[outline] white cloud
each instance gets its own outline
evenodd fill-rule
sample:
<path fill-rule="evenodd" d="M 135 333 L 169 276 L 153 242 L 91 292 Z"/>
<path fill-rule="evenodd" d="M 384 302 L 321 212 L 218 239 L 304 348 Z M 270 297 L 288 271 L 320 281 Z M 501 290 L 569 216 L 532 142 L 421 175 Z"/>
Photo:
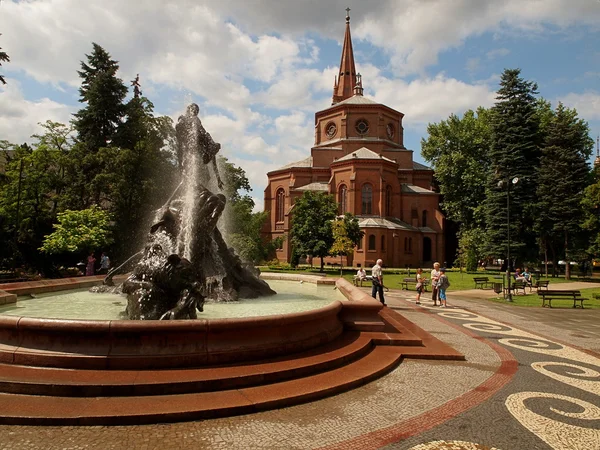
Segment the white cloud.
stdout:
<path fill-rule="evenodd" d="M 42 98 L 34 101 L 24 100 L 18 81 L 14 79 L 8 78 L 6 86 L 0 85 L 0 135 L 0 139 L 6 140 L 18 144 L 30 141 L 30 136 L 41 132 L 42 128 L 38 124 L 50 120 L 63 123 L 68 123 L 70 119 L 73 108 L 66 105 L 55 102 L 47 98 Z"/>
<path fill-rule="evenodd" d="M 580 118 L 589 121 L 596 120 L 600 120 L 600 92 L 596 91 L 589 91 L 582 94 L 572 93 L 562 96 L 558 99 L 567 107 L 576 109 Z"/>
<path fill-rule="evenodd" d="M 509 55 L 511 51 L 505 48 L 497 48 L 499 49 L 494 49 L 487 52 L 486 56 L 488 60 L 492 60 Z"/>

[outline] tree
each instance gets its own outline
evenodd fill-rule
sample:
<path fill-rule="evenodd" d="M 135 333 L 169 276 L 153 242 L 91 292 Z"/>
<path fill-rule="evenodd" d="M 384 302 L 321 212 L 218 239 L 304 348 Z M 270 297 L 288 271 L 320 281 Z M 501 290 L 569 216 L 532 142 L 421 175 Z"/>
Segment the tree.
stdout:
<path fill-rule="evenodd" d="M 300 254 L 321 258 L 320 272 L 324 272 L 324 257 L 328 256 L 329 252 L 334 240 L 332 230 L 331 223 L 335 218 L 337 214 L 338 206 L 333 196 L 321 192 L 305 191 L 303 196 L 297 199 L 294 205 L 292 221 L 291 234 L 292 243 Z"/>
<path fill-rule="evenodd" d="M 593 141 L 589 136 L 589 128 L 586 122 L 578 118 L 576 110 L 566 108 L 560 102 L 547 126 L 547 135 L 542 149 L 537 188 L 538 206 L 535 227 L 545 247 L 551 251 L 554 271 L 560 258 L 566 260 L 565 278 L 570 279 L 570 263 L 576 237 L 581 234 L 581 224 L 584 218 L 581 204 L 589 178 L 589 168 L 587 162 L 593 151 Z"/>
<path fill-rule="evenodd" d="M 491 111 L 483 108 L 478 108 L 477 111 L 467 110 L 461 118 L 453 114 L 446 120 L 439 123 L 429 124 L 427 128 L 428 138 L 421 140 L 423 158 L 432 165 L 442 196 L 441 206 L 446 214 L 447 218 L 461 224 L 461 229 L 468 229 L 483 226 L 484 216 L 482 208 L 485 198 L 485 184 L 489 175 L 490 163 L 489 150 L 491 142 Z"/>
<path fill-rule="evenodd" d="M 347 212 L 343 218 L 338 217 L 331 223 L 333 238 L 333 243 L 330 249 L 330 255 L 335 256 L 340 256 L 340 270 L 343 274 L 343 256 L 347 257 L 353 253 L 355 247 L 364 235 L 364 232 L 360 230 L 359 223 L 355 216 Z"/>
<path fill-rule="evenodd" d="M 2 66 L 1 62 L 8 62 L 11 60 L 10 59 L 6 52 L 2 51 L 0 46 L 0 67 Z M 6 84 L 6 82 L 4 77 L 1 73 L 0 76 L 0 83 L 5 84 Z"/>
<path fill-rule="evenodd" d="M 76 211 L 68 210 L 58 214 L 58 224 L 53 225 L 54 231 L 45 237 L 43 244 L 40 248 L 41 251 L 48 254 L 56 254 L 67 253 L 84 254 L 91 251 L 97 250 L 112 243 L 112 232 L 110 228 L 110 215 L 105 211 L 96 206 L 93 206 L 87 209 Z"/>
<path fill-rule="evenodd" d="M 465 267 L 467 271 L 476 271 L 478 267 L 478 262 L 485 257 L 485 231 L 481 228 L 474 228 L 470 229 L 464 229 L 459 232 L 458 255 L 458 260 L 461 268 Z"/>
<path fill-rule="evenodd" d="M 489 255 L 506 255 L 507 247 L 507 218 L 510 213 L 511 256 L 519 260 L 532 259 L 537 256 L 536 236 L 533 229 L 535 219 L 536 193 L 536 174 L 539 163 L 539 118 L 537 114 L 537 85 L 520 77 L 520 69 L 506 69 L 501 76 L 500 88 L 497 93 L 497 101 L 492 110 L 492 133 L 490 153 L 490 170 L 488 174 L 485 205 L 486 231 Z M 513 200 L 507 212 L 507 190 L 513 185 L 508 181 L 518 177 L 518 186 L 512 188 Z"/>
<path fill-rule="evenodd" d="M 585 188 L 581 204 L 584 216 L 584 220 L 581 227 L 589 232 L 590 238 L 586 249 L 588 254 L 594 257 L 600 256 L 600 175 L 599 170 L 597 167 L 594 171 L 594 182 Z"/>
<path fill-rule="evenodd" d="M 123 102 L 127 93 L 127 88 L 121 79 L 116 76 L 119 66 L 117 61 L 111 59 L 110 54 L 99 45 L 93 42 L 93 52 L 86 56 L 88 63 L 81 61 L 81 70 L 77 72 L 82 80 L 82 84 L 79 90 L 80 94 L 80 102 L 88 104 L 76 113 L 73 122 L 78 133 L 80 141 L 85 142 L 88 152 L 97 152 L 99 148 L 107 146 L 114 138 L 120 124 L 127 111 Z"/>

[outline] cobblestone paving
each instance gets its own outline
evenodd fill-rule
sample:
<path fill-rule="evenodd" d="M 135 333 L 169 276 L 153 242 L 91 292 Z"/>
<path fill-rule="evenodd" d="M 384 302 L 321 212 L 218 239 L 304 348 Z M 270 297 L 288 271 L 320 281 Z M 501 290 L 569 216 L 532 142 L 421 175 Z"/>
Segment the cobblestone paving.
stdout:
<path fill-rule="evenodd" d="M 404 299 L 408 294 L 395 292 L 386 296 L 389 305 L 420 326 L 465 354 L 468 361 L 430 361 L 406 360 L 386 376 L 355 390 L 313 403 L 251 415 L 186 423 L 122 427 L 56 427 L 0 426 L 0 449 L 259 449 L 307 449 L 320 448 L 359 449 L 376 448 L 422 450 L 597 449 L 600 445 L 600 359 L 590 354 L 527 332 L 540 333 L 564 341 L 587 340 L 571 336 L 574 330 L 564 327 L 553 334 L 548 317 L 533 321 L 507 307 L 477 313 L 469 301 L 470 312 L 457 308 L 419 308 Z M 517 373 L 511 381 L 489 394 L 488 382 L 503 372 L 503 354 L 514 355 L 518 363 Z M 474 394 L 492 396 L 482 403 L 458 408 L 460 400 Z M 598 326 L 585 322 L 585 333 L 598 333 Z M 450 415 L 439 418 L 435 414 L 448 414 L 449 407 Z M 594 349 L 593 344 L 581 347 Z"/>
<path fill-rule="evenodd" d="M 489 340 L 507 348 L 519 362 L 518 371 L 513 380 L 488 401 L 424 433 L 386 446 L 387 450 L 396 449 L 424 450 L 433 449 L 535 449 L 600 449 L 600 359 L 569 346 L 541 338 L 537 335 L 487 318 L 473 312 L 475 308 L 470 308 L 470 312 L 456 308 L 425 308 L 432 313 L 477 333 Z M 519 314 L 506 309 L 514 306 L 506 306 L 498 311 L 494 309 L 493 317 L 506 322 Z M 538 321 L 530 319 L 527 328 L 538 330 Z M 569 328 L 563 323 L 561 327 L 564 337 L 568 337 Z M 543 324 L 547 326 L 552 319 L 545 316 Z M 598 332 L 597 326 L 591 326 L 592 332 Z M 452 302 L 450 297 L 448 302 L 456 305 L 459 301 Z"/>

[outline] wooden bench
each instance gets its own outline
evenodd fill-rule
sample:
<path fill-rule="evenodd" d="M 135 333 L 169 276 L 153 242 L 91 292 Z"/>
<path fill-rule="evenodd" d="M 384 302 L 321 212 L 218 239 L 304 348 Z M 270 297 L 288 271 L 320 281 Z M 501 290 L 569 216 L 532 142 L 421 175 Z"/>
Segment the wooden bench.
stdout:
<path fill-rule="evenodd" d="M 353 282 L 355 286 L 358 286 L 362 287 L 362 283 L 365 282 L 371 282 L 372 278 L 372 276 L 369 276 L 369 275 L 364 278 L 359 278 L 356 274 L 353 278 Z"/>
<path fill-rule="evenodd" d="M 566 300 L 573 301 L 573 308 L 577 308 L 577 302 L 579 302 L 582 309 L 583 307 L 583 301 L 589 299 L 581 297 L 581 294 L 579 290 L 567 290 L 563 291 L 555 290 L 541 290 L 537 293 L 543 299 L 542 307 L 545 307 L 547 302 L 549 308 L 553 307 L 551 304 L 552 300 Z"/>
<path fill-rule="evenodd" d="M 525 290 L 528 285 L 526 282 L 520 280 L 516 280 L 511 283 L 510 287 L 510 291 L 512 291 L 516 294 L 520 290 L 522 290 L 524 296 L 526 294 Z M 509 286 L 505 287 L 505 292 L 509 291 Z"/>
<path fill-rule="evenodd" d="M 490 277 L 474 277 L 473 280 L 475 283 L 475 289 L 479 288 L 482 289 L 487 288 L 490 283 L 489 278 Z"/>
<path fill-rule="evenodd" d="M 401 284 L 402 289 L 410 290 L 409 285 L 415 285 L 415 289 L 416 289 L 416 285 L 417 283 L 416 278 L 404 278 Z M 423 291 L 427 292 L 427 287 L 429 283 L 429 279 L 424 279 L 423 282 Z"/>
<path fill-rule="evenodd" d="M 530 286 L 530 293 L 532 289 L 535 288 L 538 292 L 539 294 L 540 289 L 544 289 L 546 290 L 548 289 L 549 281 L 547 280 L 538 280 Z"/>

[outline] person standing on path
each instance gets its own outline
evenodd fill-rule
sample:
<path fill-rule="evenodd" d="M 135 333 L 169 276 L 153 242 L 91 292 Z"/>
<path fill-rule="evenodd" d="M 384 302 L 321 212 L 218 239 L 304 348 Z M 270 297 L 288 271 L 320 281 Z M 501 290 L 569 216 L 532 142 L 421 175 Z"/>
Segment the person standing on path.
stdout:
<path fill-rule="evenodd" d="M 110 260 L 108 256 L 104 251 L 101 255 L 100 262 L 100 268 L 99 273 L 102 274 L 107 274 L 110 268 Z"/>
<path fill-rule="evenodd" d="M 445 273 L 447 269 L 441 268 L 440 270 L 441 274 L 439 278 L 437 283 L 438 287 L 439 295 L 440 306 L 445 308 L 447 306 L 446 299 L 446 290 L 450 287 L 450 283 L 448 278 Z"/>
<path fill-rule="evenodd" d="M 372 269 L 372 296 L 375 300 L 377 292 L 379 293 L 380 302 L 384 305 L 386 305 L 384 297 L 384 291 L 382 267 L 383 262 L 382 259 L 378 259 L 376 263 Z"/>
<path fill-rule="evenodd" d="M 96 259 L 93 252 L 91 252 L 87 259 L 86 272 L 86 276 L 92 276 L 95 274 L 95 270 L 94 270 Z"/>
<path fill-rule="evenodd" d="M 433 306 L 437 306 L 438 296 L 439 298 L 438 283 L 439 278 L 441 275 L 440 268 L 440 264 L 436 261 L 433 266 L 433 270 L 431 272 L 431 278 L 432 294 Z"/>
<path fill-rule="evenodd" d="M 424 288 L 425 277 L 423 275 L 423 270 L 419 267 L 416 272 L 416 289 L 417 293 L 416 302 L 417 305 L 420 305 L 420 298 Z"/>

